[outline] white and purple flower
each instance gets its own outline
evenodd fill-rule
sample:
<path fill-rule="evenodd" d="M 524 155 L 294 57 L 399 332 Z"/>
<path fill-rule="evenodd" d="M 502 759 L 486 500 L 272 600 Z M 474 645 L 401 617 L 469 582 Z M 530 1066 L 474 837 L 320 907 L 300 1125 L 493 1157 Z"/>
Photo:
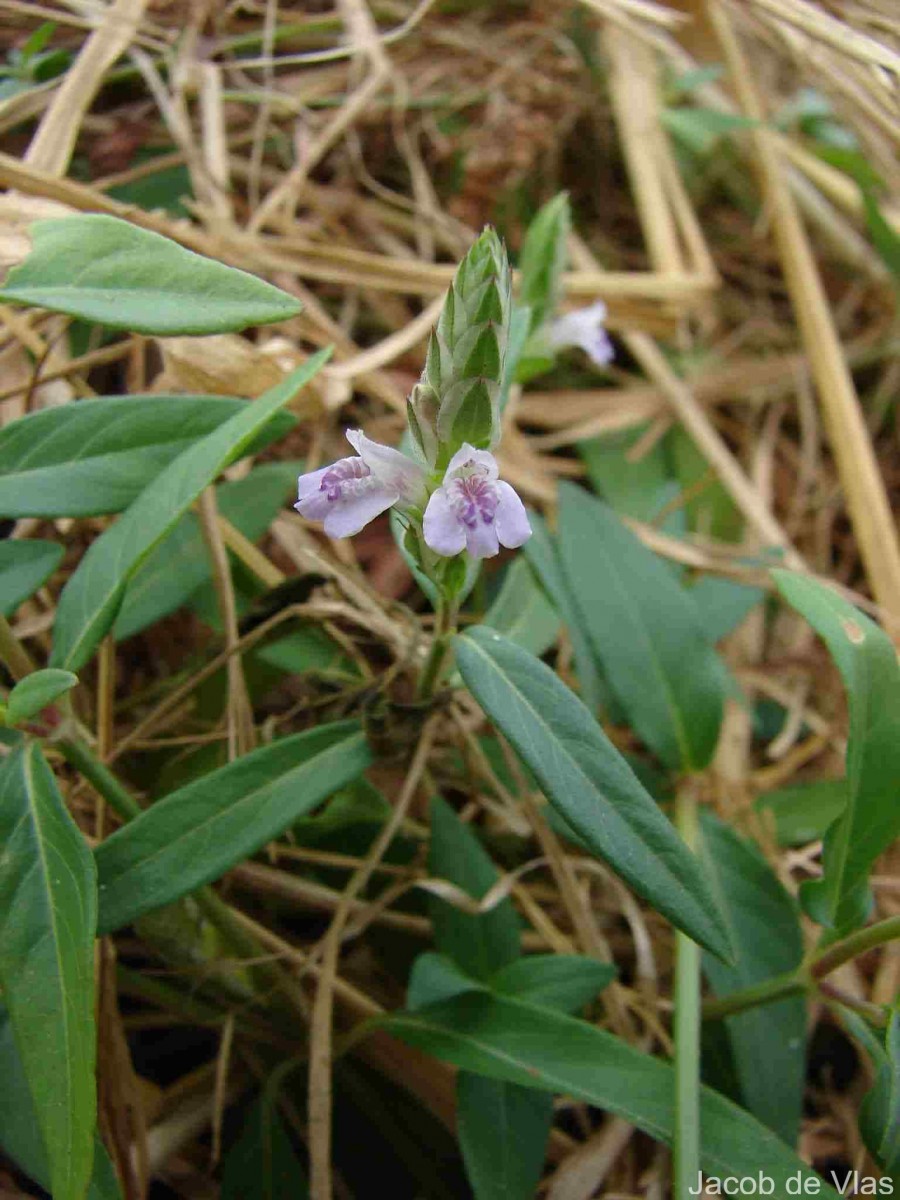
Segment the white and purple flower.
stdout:
<path fill-rule="evenodd" d="M 593 304 L 567 313 L 551 322 L 546 330 L 546 340 L 550 347 L 556 350 L 572 346 L 580 347 L 596 366 L 603 367 L 609 364 L 614 356 L 613 346 L 604 327 L 607 311 L 606 305 L 600 300 Z"/>
<path fill-rule="evenodd" d="M 359 455 L 341 459 L 331 465 L 303 475 L 298 480 L 298 501 L 294 507 L 306 518 L 324 522 L 325 533 L 334 538 L 352 537 L 377 516 L 394 505 L 409 509 L 422 506 L 426 499 L 425 476 L 423 469 L 399 451 L 371 440 L 360 430 L 348 430 L 345 435 Z"/>
<path fill-rule="evenodd" d="M 500 545 L 510 548 L 520 547 L 532 534 L 524 504 L 509 483 L 500 480 L 496 461 L 490 452 L 464 444 L 451 459 L 441 485 L 431 496 L 424 514 L 424 535 L 427 545 L 440 556 L 452 557 L 466 549 L 473 558 L 480 559 L 497 555 Z"/>

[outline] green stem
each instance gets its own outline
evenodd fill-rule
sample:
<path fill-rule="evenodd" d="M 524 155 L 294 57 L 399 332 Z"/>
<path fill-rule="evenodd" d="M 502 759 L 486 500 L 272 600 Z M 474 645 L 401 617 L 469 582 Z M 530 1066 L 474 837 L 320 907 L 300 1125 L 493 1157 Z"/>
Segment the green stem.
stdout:
<path fill-rule="evenodd" d="M 845 963 L 875 947 L 900 938 L 900 916 L 895 916 L 854 932 L 794 970 L 722 997 L 706 1001 L 703 1005 L 702 1014 L 704 1019 L 716 1019 L 803 992 Z"/>
<path fill-rule="evenodd" d="M 436 611 L 434 635 L 428 656 L 418 682 L 417 695 L 420 700 L 430 699 L 436 688 L 447 653 L 452 633 L 452 618 L 450 606 L 442 598 Z"/>
<path fill-rule="evenodd" d="M 700 946 L 679 930 L 676 935 L 676 947 L 673 1026 L 675 1045 L 675 1125 L 673 1147 L 673 1194 L 676 1200 L 688 1200 L 690 1188 L 695 1187 L 700 1169 L 699 1067 L 700 1063 Z M 689 848 L 694 849 L 697 840 L 698 816 L 696 799 L 688 785 L 676 798 L 676 825 Z"/>
<path fill-rule="evenodd" d="M 26 650 L 22 646 L 13 632 L 6 618 L 0 613 L 0 658 L 5 663 L 14 679 L 18 681 L 29 674 L 35 669 Z"/>
<path fill-rule="evenodd" d="M 705 1001 L 702 1007 L 703 1020 L 710 1020 L 732 1015 L 750 1008 L 769 1003 L 806 991 L 808 986 L 807 980 L 801 970 L 797 969 L 721 997 Z"/>
<path fill-rule="evenodd" d="M 813 978 L 819 980 L 848 961 L 877 946 L 900 938 L 900 916 L 894 916 L 859 930 L 832 945 L 815 959 L 811 965 L 810 972 Z"/>
<path fill-rule="evenodd" d="M 95 789 L 124 820 L 131 820 L 143 811 L 136 801 L 104 763 L 96 756 L 82 739 L 75 737 L 61 739 L 54 743 L 68 762 L 80 772 L 91 784 Z"/>

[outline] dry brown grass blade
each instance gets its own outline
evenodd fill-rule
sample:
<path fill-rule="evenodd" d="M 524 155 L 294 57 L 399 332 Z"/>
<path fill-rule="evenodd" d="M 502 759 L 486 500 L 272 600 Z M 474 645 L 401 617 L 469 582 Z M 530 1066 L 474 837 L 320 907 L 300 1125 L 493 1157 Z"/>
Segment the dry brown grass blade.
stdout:
<path fill-rule="evenodd" d="M 107 71 L 134 40 L 148 0 L 116 0 L 109 11 L 103 15 L 102 22 L 92 33 L 55 94 L 25 155 L 25 163 L 36 169 L 60 176 L 66 173 L 84 117 Z"/>
<path fill-rule="evenodd" d="M 708 10 L 746 116 L 760 123 L 750 132 L 784 272 L 802 334 L 823 413 L 824 420 L 862 558 L 876 600 L 889 613 L 900 614 L 900 545 L 884 486 L 843 349 L 834 324 L 809 242 L 784 177 L 784 167 L 765 123 L 766 113 L 726 7 L 717 0 L 709 0 Z"/>
<path fill-rule="evenodd" d="M 437 718 L 432 716 L 423 728 L 402 787 L 389 818 L 372 844 L 365 861 L 346 885 L 324 941 L 322 966 L 318 982 L 310 1032 L 310 1055 L 308 1095 L 310 1167 L 310 1193 L 312 1200 L 332 1200 L 331 1154 L 332 1084 L 332 1056 L 331 1043 L 333 982 L 337 971 L 342 935 L 350 915 L 352 905 L 370 878 L 374 867 L 386 851 L 408 813 L 426 768 L 436 729 Z"/>

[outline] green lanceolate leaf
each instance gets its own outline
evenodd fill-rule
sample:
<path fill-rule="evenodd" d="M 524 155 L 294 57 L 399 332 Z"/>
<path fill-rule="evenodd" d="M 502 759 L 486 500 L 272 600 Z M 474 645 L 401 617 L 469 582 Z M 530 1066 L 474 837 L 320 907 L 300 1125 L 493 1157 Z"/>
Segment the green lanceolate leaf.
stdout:
<path fill-rule="evenodd" d="M 875 1161 L 896 1186 L 900 1183 L 900 1009 L 895 1008 L 888 1020 L 886 1029 L 876 1031 L 858 1014 L 846 1008 L 842 1010 L 844 1022 L 856 1040 L 864 1047 L 873 1068 L 874 1084 L 864 1097 L 860 1106 L 859 1127 L 864 1143 Z"/>
<path fill-rule="evenodd" d="M 0 1009 L 0 1079 L 4 1080 L 0 1092 L 0 1146 L 8 1157 L 28 1176 L 49 1193 L 52 1186 L 47 1154 L 41 1135 L 34 1107 L 30 1099 L 28 1084 L 8 1015 Z M 121 1194 L 113 1165 L 99 1135 L 95 1135 L 93 1168 L 90 1182 L 84 1200 L 121 1200 Z"/>
<path fill-rule="evenodd" d="M 531 311 L 531 332 L 537 329 L 553 316 L 560 297 L 561 277 L 568 257 L 566 244 L 571 225 L 571 211 L 567 192 L 561 192 L 542 207 L 530 223 L 520 256 L 520 297 L 522 304 L 529 306 Z"/>
<path fill-rule="evenodd" d="M 764 794 L 757 799 L 755 806 L 758 811 L 771 814 L 774 821 L 776 839 L 781 846 L 799 846 L 821 839 L 829 827 L 840 815 L 847 805 L 847 788 L 845 779 L 817 780 Z"/>
<path fill-rule="evenodd" d="M 150 552 L 229 462 L 233 461 L 273 416 L 293 398 L 327 360 L 328 352 L 319 352 L 278 385 L 180 454 L 140 495 L 123 516 L 93 543 L 61 595 L 55 623 L 52 664 L 76 671 L 85 664 L 116 619 L 128 581 Z"/>
<path fill-rule="evenodd" d="M 477 627 L 454 639 L 461 676 L 484 710 L 536 776 L 549 800 L 589 847 L 676 926 L 717 955 L 729 956 L 728 941 L 721 917 L 698 862 L 585 707 L 546 665 L 485 627 Z"/>
<path fill-rule="evenodd" d="M 875 624 L 830 588 L 804 577 L 780 570 L 773 572 L 777 586 L 786 600 L 808 620 L 826 643 L 843 679 L 851 715 L 847 754 L 847 802 L 841 814 L 827 831 L 823 851 L 824 878 L 806 882 L 801 888 L 801 900 L 812 917 L 821 923 L 841 930 L 864 921 L 868 908 L 868 873 L 875 859 L 900 835 L 900 806 L 897 802 L 897 781 L 900 776 L 900 668 L 892 642 Z"/>
<path fill-rule="evenodd" d="M 163 336 L 220 333 L 291 318 L 302 309 L 297 299 L 248 273 L 194 253 L 165 237 L 106 215 L 79 215 L 37 222 L 31 229 L 33 250 L 24 263 L 10 271 L 0 297 L 5 302 L 41 307 L 116 328 Z"/>
<path fill-rule="evenodd" d="M 78 683 L 77 676 L 67 671 L 50 668 L 32 673 L 17 683 L 8 696 L 6 718 L 7 723 L 13 726 L 30 719 Z"/>
<path fill-rule="evenodd" d="M 645 1054 L 599 1028 L 545 1008 L 493 995 L 485 990 L 473 990 L 414 1012 L 393 1014 L 379 1023 L 404 1041 L 465 1070 L 512 1083 L 570 1096 L 622 1117 L 662 1142 L 671 1143 L 674 1127 L 674 1071 L 668 1063 Z M 757 1178 L 761 1169 L 773 1180 L 773 1200 L 788 1197 L 787 1181 L 822 1180 L 773 1133 L 742 1109 L 711 1089 L 703 1088 L 700 1102 L 701 1166 L 709 1175 Z M 836 1200 L 837 1193 L 826 1185 L 814 1194 L 829 1200 Z"/>
<path fill-rule="evenodd" d="M 169 903 L 224 874 L 231 867 L 252 854 L 361 773 L 370 763 L 370 752 L 357 723 L 350 721 L 320 727 L 259 749 L 163 798 L 108 838 L 96 850 L 100 900 L 99 929 L 102 934 L 120 928 L 146 912 Z"/>
<path fill-rule="evenodd" d="M 79 517 L 123 511 L 181 452 L 248 408 L 250 402 L 218 396 L 139 395 L 91 399 L 38 411 L 0 429 L 0 512 L 13 517 Z M 254 452 L 287 432 L 295 422 L 289 414 L 279 413 L 242 452 Z"/>
<path fill-rule="evenodd" d="M 488 912 L 476 915 L 468 913 L 436 896 L 429 896 L 429 904 L 435 940 L 438 949 L 474 978 L 485 979 L 520 955 L 520 928 L 512 903 L 507 897 Z M 435 797 L 431 805 L 431 838 L 429 854 L 429 871 L 433 876 L 450 881 L 474 899 L 480 900 L 498 880 L 499 873 L 474 833 L 441 798 Z"/>
<path fill-rule="evenodd" d="M 186 513 L 176 524 L 168 535 L 151 553 L 131 577 L 114 626 L 116 640 L 123 640 L 179 608 L 210 578 L 211 570 L 209 555 L 198 519 L 193 513 Z M 299 463 L 278 462 L 261 464 L 242 479 L 221 484 L 216 489 L 217 511 L 253 542 L 260 537 L 285 503 L 289 493 L 295 492 Z"/>
<path fill-rule="evenodd" d="M 553 1118 L 553 1098 L 551 1093 L 461 1070 L 457 1078 L 457 1133 L 466 1169 L 476 1200 L 533 1200 L 543 1170 L 547 1141 Z"/>
<path fill-rule="evenodd" d="M 598 671 L 580 610 L 576 606 L 563 573 L 555 540 L 551 536 L 543 519 L 535 513 L 529 513 L 533 535 L 525 545 L 526 558 L 558 611 L 567 629 L 572 646 L 576 672 L 584 702 L 591 711 L 595 712 L 607 698 L 607 692 Z"/>
<path fill-rule="evenodd" d="M 526 561 L 520 558 L 513 561 L 507 570 L 500 589 L 484 618 L 483 622 L 532 654 L 541 655 L 555 642 L 560 626 L 559 616 L 536 581 Z"/>
<path fill-rule="evenodd" d="M 40 540 L 2 540 L 0 544 L 0 615 L 9 616 L 45 582 L 59 564 L 64 552 L 63 547 L 51 542 Z"/>
<path fill-rule="evenodd" d="M 16 747 L 0 768 L 0 844 L 4 848 L 0 869 L 0 984 L 46 1152 L 54 1200 L 82 1200 L 92 1171 L 96 1106 L 93 950 L 97 908 L 94 864 L 84 839 L 67 812 L 52 773 L 35 743 Z"/>
<path fill-rule="evenodd" d="M 574 486 L 565 484 L 560 491 L 560 550 L 564 571 L 588 636 L 610 686 L 640 736 L 668 767 L 698 771 L 708 763 L 717 743 L 723 708 L 725 678 L 722 664 L 706 638 L 695 609 L 671 569 L 641 543 L 607 505 Z"/>
<path fill-rule="evenodd" d="M 510 997 L 569 1013 L 574 1012 L 595 999 L 599 992 L 615 979 L 617 972 L 613 965 L 580 955 L 554 954 L 524 956 L 493 974 L 488 982 L 491 990 Z"/>
<path fill-rule="evenodd" d="M 698 853 L 727 920 L 734 953 L 733 966 L 704 955 L 703 969 L 716 995 L 724 995 L 797 968 L 804 954 L 798 907 L 757 848 L 711 814 L 704 811 Z M 802 1107 L 806 1061 L 805 1049 L 806 1007 L 804 996 L 795 996 L 730 1017 L 724 1020 L 740 1088 L 739 1099 L 746 1108 L 790 1145 L 796 1144 Z"/>

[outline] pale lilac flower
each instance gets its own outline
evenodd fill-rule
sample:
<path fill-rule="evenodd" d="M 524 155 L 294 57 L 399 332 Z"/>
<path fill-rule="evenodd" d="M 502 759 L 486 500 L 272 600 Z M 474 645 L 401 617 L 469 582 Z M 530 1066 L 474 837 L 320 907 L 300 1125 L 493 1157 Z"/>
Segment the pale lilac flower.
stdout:
<path fill-rule="evenodd" d="M 606 305 L 600 300 L 591 305 L 571 311 L 551 322 L 546 333 L 547 342 L 554 349 L 561 349 L 570 346 L 577 346 L 584 350 L 595 365 L 602 367 L 608 365 L 614 356 L 613 346 L 604 327 L 607 312 Z"/>
<path fill-rule="evenodd" d="M 427 545 L 441 556 L 451 557 L 466 549 L 474 559 L 496 556 L 501 545 L 511 548 L 521 546 L 532 534 L 524 504 L 509 483 L 499 480 L 497 462 L 489 451 L 479 450 L 466 443 L 450 460 L 442 484 L 431 496 L 424 514 L 424 534 Z"/>
<path fill-rule="evenodd" d="M 353 536 L 378 515 L 396 504 L 406 507 L 422 506 L 426 496 L 423 469 L 399 451 L 369 439 L 361 430 L 348 430 L 345 435 L 359 456 L 341 459 L 327 467 L 300 476 L 298 482 L 298 501 L 294 506 L 305 518 L 324 521 L 325 533 L 334 538 Z"/>

